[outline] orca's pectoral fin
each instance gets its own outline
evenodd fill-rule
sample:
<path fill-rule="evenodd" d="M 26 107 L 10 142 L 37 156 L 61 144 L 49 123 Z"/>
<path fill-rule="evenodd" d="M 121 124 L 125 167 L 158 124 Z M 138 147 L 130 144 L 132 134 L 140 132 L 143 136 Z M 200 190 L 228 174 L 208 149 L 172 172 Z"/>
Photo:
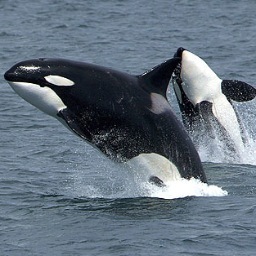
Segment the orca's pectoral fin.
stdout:
<path fill-rule="evenodd" d="M 79 121 L 76 117 L 71 111 L 66 108 L 59 111 L 57 115 L 64 120 L 69 129 L 70 129 L 77 135 L 83 139 L 90 141 L 91 137 L 91 135 L 84 127 L 79 125 Z M 79 128 L 82 127 L 83 127 L 83 129 Z"/>
<path fill-rule="evenodd" d="M 156 176 L 150 176 L 149 181 L 151 183 L 159 187 L 164 187 L 165 185 L 163 181 L 159 178 Z"/>
<path fill-rule="evenodd" d="M 222 91 L 223 94 L 229 99 L 231 99 L 238 102 L 248 101 L 253 100 L 256 96 L 256 88 L 244 82 L 236 80 L 223 80 L 221 85 Z"/>

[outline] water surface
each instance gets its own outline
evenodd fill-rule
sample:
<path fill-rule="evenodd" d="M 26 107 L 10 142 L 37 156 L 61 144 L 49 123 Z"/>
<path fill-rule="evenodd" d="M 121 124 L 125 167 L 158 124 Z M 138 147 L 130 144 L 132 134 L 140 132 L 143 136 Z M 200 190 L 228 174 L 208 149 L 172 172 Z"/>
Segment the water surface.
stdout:
<path fill-rule="evenodd" d="M 163 190 L 136 183 L 127 169 L 113 163 L 88 145 L 72 134 L 55 120 L 35 109 L 16 95 L 3 79 L 4 72 L 15 63 L 22 60 L 41 57 L 59 57 L 85 61 L 118 69 L 134 74 L 140 74 L 172 56 L 178 47 L 183 46 L 203 58 L 221 78 L 242 80 L 255 85 L 256 77 L 255 46 L 256 30 L 255 11 L 256 5 L 255 1 L 188 1 L 184 0 L 174 1 L 90 1 L 74 0 L 55 1 L 7 0 L 0 2 L 0 119 L 0 162 L 0 233 L 1 255 L 178 255 L 254 255 L 256 248 L 256 211 L 255 189 L 256 171 L 255 136 L 255 101 L 236 105 L 246 127 L 250 138 L 247 152 L 240 163 L 224 163 L 221 154 L 213 157 L 204 153 L 204 148 L 200 151 L 210 186 L 183 186 L 182 192 L 197 192 L 195 196 L 184 197 L 175 199 L 173 187 Z M 175 97 L 170 88 L 170 100 L 175 112 L 179 115 Z"/>

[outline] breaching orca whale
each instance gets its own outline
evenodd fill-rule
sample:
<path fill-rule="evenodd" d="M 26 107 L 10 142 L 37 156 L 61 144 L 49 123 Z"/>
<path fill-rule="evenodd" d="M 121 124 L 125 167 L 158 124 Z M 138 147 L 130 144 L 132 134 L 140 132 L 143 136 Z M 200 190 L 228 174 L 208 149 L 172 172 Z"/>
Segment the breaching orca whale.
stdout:
<path fill-rule="evenodd" d="M 243 129 L 238 116 L 232 105 L 232 100 L 240 102 L 245 101 L 249 101 L 255 98 L 256 94 L 256 89 L 245 82 L 234 80 L 221 80 L 203 60 L 194 54 L 183 48 L 179 48 L 174 56 L 182 59 L 173 74 L 172 81 L 174 89 L 182 115 L 183 122 L 190 135 L 194 136 L 194 140 L 198 142 L 206 135 L 205 140 L 209 144 L 209 139 L 214 139 L 218 136 L 230 152 L 231 156 L 239 156 L 244 149 Z"/>
<path fill-rule="evenodd" d="M 110 158 L 119 162 L 126 162 L 130 160 L 150 169 L 148 180 L 160 186 L 171 177 L 176 176 L 188 179 L 192 177 L 197 178 L 204 182 L 207 182 L 198 153 L 183 126 L 173 113 L 166 97 L 167 88 L 173 71 L 180 60 L 175 58 L 169 60 L 141 75 L 135 76 L 108 68 L 91 64 L 62 59 L 50 59 L 40 58 L 21 62 L 15 65 L 5 73 L 5 78 L 17 94 L 33 105 L 47 114 L 56 118 L 76 134 L 97 148 Z"/>

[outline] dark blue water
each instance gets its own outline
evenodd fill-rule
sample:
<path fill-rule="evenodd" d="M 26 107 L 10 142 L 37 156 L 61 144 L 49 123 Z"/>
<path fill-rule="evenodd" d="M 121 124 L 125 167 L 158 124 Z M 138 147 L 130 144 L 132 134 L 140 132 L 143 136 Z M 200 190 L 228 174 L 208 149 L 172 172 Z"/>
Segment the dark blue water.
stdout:
<path fill-rule="evenodd" d="M 118 69 L 135 74 L 139 74 L 171 57 L 179 46 L 183 46 L 203 58 L 221 78 L 242 80 L 256 85 L 256 55 L 255 51 L 256 23 L 255 16 L 256 2 L 252 1 L 150 1 L 92 1 L 72 0 L 56 1 L 6 0 L 0 2 L 0 133 L 0 255 L 166 255 L 255 255 L 256 245 L 256 197 L 255 101 L 236 105 L 248 133 L 247 151 L 240 162 L 224 163 L 222 155 L 209 156 L 200 148 L 200 153 L 210 185 L 206 187 L 193 181 L 164 189 L 157 189 L 134 181 L 132 174 L 122 166 L 113 163 L 71 133 L 55 120 L 38 111 L 15 94 L 3 79 L 4 72 L 16 62 L 26 59 L 42 57 L 59 57 L 85 61 Z M 170 100 L 175 112 L 179 114 L 175 98 L 170 88 Z"/>

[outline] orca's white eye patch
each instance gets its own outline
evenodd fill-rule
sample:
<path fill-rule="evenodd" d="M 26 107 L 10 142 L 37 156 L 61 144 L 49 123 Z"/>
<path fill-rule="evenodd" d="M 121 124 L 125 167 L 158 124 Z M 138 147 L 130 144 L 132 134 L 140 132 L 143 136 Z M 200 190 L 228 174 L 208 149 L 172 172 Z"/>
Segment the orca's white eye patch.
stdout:
<path fill-rule="evenodd" d="M 59 86 L 73 86 L 74 84 L 75 83 L 71 80 L 67 78 L 57 75 L 49 75 L 44 77 L 46 81 L 54 85 Z"/>

